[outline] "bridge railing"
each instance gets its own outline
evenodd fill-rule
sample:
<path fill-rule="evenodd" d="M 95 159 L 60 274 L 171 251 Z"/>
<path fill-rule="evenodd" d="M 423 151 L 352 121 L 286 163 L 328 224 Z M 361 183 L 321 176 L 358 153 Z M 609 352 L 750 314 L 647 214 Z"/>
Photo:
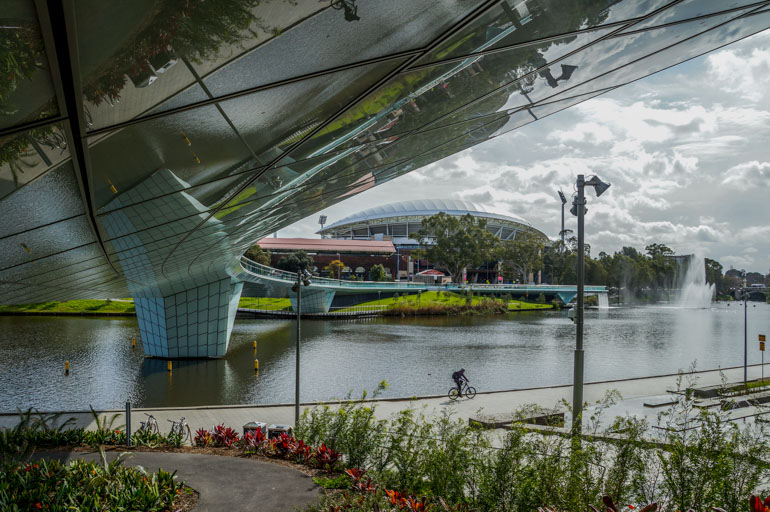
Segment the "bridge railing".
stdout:
<path fill-rule="evenodd" d="M 325 288 L 365 289 L 369 288 L 382 289 L 391 288 L 399 290 L 410 289 L 418 290 L 437 289 L 459 291 L 467 289 L 482 291 L 498 291 L 502 292 L 514 290 L 538 292 L 554 292 L 575 291 L 574 285 L 541 285 L 519 284 L 486 284 L 470 283 L 464 286 L 458 283 L 436 284 L 415 282 L 387 281 L 350 281 L 316 276 L 311 278 L 312 284 Z M 248 273 L 289 282 L 296 282 L 297 274 L 257 263 L 243 256 L 240 261 L 243 269 Z M 608 289 L 604 286 L 585 285 L 584 289 L 586 293 L 606 293 Z"/>
<path fill-rule="evenodd" d="M 389 287 L 401 289 L 406 288 L 414 288 L 415 290 L 426 289 L 425 283 L 378 281 L 349 281 L 317 276 L 312 276 L 311 283 L 326 288 L 389 288 Z M 241 265 L 244 270 L 252 274 L 263 276 L 268 278 L 294 282 L 297 280 L 297 274 L 292 272 L 285 271 L 257 263 L 245 257 L 241 257 Z"/>

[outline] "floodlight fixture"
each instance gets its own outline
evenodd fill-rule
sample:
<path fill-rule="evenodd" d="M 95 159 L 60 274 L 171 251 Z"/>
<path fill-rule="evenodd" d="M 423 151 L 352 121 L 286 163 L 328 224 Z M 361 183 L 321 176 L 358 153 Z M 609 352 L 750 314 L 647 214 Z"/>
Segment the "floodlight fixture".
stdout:
<path fill-rule="evenodd" d="M 557 191 L 559 196 L 562 203 L 562 204 L 566 204 L 567 202 L 567 200 L 564 194 L 560 189 L 559 191 Z"/>
<path fill-rule="evenodd" d="M 601 196 L 611 185 L 611 184 L 603 182 L 597 175 L 593 175 L 589 180 L 585 181 L 585 185 L 593 186 L 597 197 Z"/>

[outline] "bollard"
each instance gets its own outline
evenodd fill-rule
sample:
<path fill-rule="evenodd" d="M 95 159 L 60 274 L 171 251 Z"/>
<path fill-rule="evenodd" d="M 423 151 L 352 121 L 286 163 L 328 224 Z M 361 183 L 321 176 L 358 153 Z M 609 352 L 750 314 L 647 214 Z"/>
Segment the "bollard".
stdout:
<path fill-rule="evenodd" d="M 125 416 L 126 420 L 125 424 L 126 438 L 126 445 L 129 446 L 131 445 L 131 404 L 127 400 L 125 408 Z"/>
<path fill-rule="evenodd" d="M 254 361 L 254 368 L 255 372 L 258 372 L 259 370 L 259 361 L 260 360 L 256 359 Z"/>
<path fill-rule="evenodd" d="M 257 348 L 257 341 L 254 341 L 253 344 L 253 348 L 256 352 Z"/>
<path fill-rule="evenodd" d="M 65 375 L 67 375 L 69 374 L 70 366 L 69 361 L 65 361 Z"/>
<path fill-rule="evenodd" d="M 134 337 L 132 337 L 132 349 L 135 349 L 136 345 L 136 338 Z"/>
<path fill-rule="evenodd" d="M 171 361 L 167 361 L 167 370 L 168 372 L 172 372 L 172 363 Z"/>

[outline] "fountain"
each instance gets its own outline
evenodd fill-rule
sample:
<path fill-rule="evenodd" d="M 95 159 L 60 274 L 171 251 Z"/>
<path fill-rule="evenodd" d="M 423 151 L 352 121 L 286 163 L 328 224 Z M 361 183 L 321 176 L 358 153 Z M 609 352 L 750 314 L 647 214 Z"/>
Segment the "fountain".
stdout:
<path fill-rule="evenodd" d="M 678 302 L 678 306 L 683 308 L 706 309 L 711 307 L 711 303 L 715 292 L 715 285 L 707 283 L 705 272 L 705 263 L 703 258 L 692 254 L 689 260 L 687 271 L 681 284 Z"/>

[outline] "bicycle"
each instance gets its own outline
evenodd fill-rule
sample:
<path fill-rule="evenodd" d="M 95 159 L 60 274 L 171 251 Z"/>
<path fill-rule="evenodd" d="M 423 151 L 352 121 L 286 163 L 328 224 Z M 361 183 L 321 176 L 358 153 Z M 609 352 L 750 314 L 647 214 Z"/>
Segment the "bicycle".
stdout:
<path fill-rule="evenodd" d="M 469 399 L 473 399 L 476 395 L 476 389 L 468 385 L 468 382 L 463 382 L 462 395 L 458 390 L 456 386 L 454 386 L 449 390 L 448 395 L 449 399 L 454 401 L 463 396 L 467 397 Z"/>
<path fill-rule="evenodd" d="M 179 421 L 167 420 L 172 423 L 171 429 L 168 435 L 179 435 L 183 444 L 188 442 L 192 444 L 192 437 L 191 430 L 189 426 L 186 421 L 185 417 L 181 417 Z"/>
<path fill-rule="evenodd" d="M 136 433 L 147 432 L 154 434 L 159 434 L 159 429 L 156 418 L 150 414 L 146 413 L 144 414 L 148 417 L 147 421 L 140 422 L 140 425 Z"/>

